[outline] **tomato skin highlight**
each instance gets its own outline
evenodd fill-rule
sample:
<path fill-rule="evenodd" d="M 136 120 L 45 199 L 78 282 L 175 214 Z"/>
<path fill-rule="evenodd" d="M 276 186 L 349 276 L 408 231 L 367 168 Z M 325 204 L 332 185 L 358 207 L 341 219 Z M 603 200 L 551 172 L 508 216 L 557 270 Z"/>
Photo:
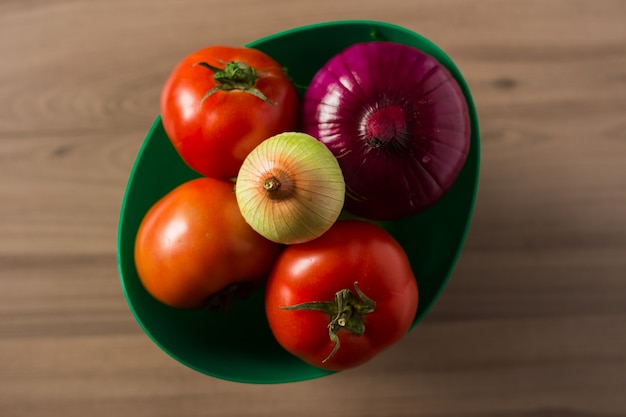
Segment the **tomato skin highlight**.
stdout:
<path fill-rule="evenodd" d="M 338 221 L 324 235 L 310 242 L 287 247 L 280 255 L 267 282 L 265 300 L 266 312 L 270 327 L 278 343 L 289 352 L 310 364 L 327 370 L 341 370 L 355 367 L 370 360 L 386 348 L 399 341 L 409 330 L 417 310 L 418 300 L 418 287 L 407 257 L 403 249 L 395 239 L 380 227 L 366 221 Z M 329 338 L 328 326 L 330 318 L 325 312 L 306 310 L 287 310 L 282 308 L 315 301 L 332 301 L 337 292 L 346 289 L 355 290 L 355 281 L 365 295 L 375 301 L 376 306 L 374 311 L 363 316 L 366 331 L 359 337 L 345 330 L 336 332 L 341 344 L 336 353 L 324 362 L 336 344 Z"/>
<path fill-rule="evenodd" d="M 294 130 L 297 124 L 299 99 L 297 91 L 277 61 L 258 50 L 244 47 L 210 46 L 191 53 L 179 62 L 167 79 L 161 93 L 160 104 L 163 127 L 179 155 L 192 169 L 205 176 L 227 179 L 234 178 L 247 154 L 263 140 L 281 132 Z M 245 91 L 237 89 L 216 91 L 209 96 L 204 97 L 220 84 L 214 77 L 214 72 L 199 63 L 204 63 L 222 69 L 229 62 L 241 62 L 254 69 L 257 77 L 254 88 L 261 92 L 271 103 Z"/>
<path fill-rule="evenodd" d="M 206 177 L 202 177 L 181 184 L 156 202 L 145 215 L 138 229 L 134 250 L 136 268 L 143 286 L 154 298 L 172 307 L 190 309 L 203 307 L 207 299 L 232 284 L 264 282 L 283 246 L 269 241 L 254 231 L 245 221 L 238 210 L 232 182 Z"/>

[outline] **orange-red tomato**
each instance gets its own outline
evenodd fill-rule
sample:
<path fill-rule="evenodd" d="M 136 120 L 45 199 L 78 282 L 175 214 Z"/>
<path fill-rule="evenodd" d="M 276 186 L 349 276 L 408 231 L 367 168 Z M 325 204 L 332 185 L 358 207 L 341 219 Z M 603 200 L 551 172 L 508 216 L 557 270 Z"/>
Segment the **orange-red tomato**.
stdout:
<path fill-rule="evenodd" d="M 203 177 L 183 183 L 164 196 L 149 209 L 139 226 L 134 249 L 135 263 L 139 277 L 145 288 L 153 297 L 170 306 L 182 308 L 198 308 L 207 305 L 208 301 L 220 301 L 216 297 L 227 288 L 233 289 L 235 285 L 263 282 L 267 277 L 282 247 L 266 239 L 254 231 L 245 221 L 238 208 L 231 181 Z"/>
<path fill-rule="evenodd" d="M 365 363 L 387 347 L 399 341 L 408 331 L 414 319 L 418 303 L 418 286 L 406 254 L 398 242 L 387 232 L 374 224 L 362 221 L 338 221 L 321 237 L 308 242 L 287 247 L 279 257 L 267 283 L 265 299 L 266 312 L 271 329 L 278 343 L 289 352 L 312 365 L 331 370 L 347 369 Z"/>
<path fill-rule="evenodd" d="M 244 47 L 210 46 L 197 51 L 184 58 L 174 69 L 166 81 L 161 94 L 161 113 L 163 126 L 169 138 L 183 160 L 193 169 L 203 175 L 227 179 L 235 177 L 246 155 L 262 141 L 281 132 L 294 130 L 298 119 L 299 99 L 296 89 L 278 62 L 260 50 Z"/>

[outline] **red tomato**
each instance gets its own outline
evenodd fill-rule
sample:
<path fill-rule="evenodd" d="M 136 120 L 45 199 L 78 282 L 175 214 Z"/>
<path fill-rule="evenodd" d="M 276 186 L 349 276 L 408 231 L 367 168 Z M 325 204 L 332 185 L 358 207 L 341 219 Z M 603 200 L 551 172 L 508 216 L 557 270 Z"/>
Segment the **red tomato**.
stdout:
<path fill-rule="evenodd" d="M 279 257 L 267 283 L 265 299 L 267 317 L 272 331 L 279 344 L 289 352 L 310 364 L 324 369 L 337 370 L 351 368 L 369 361 L 385 348 L 399 341 L 409 330 L 417 310 L 418 298 L 417 283 L 404 250 L 394 238 L 381 228 L 368 222 L 351 220 L 337 222 L 321 237 L 306 243 L 289 246 Z"/>
<path fill-rule="evenodd" d="M 218 296 L 242 284 L 252 284 L 266 279 L 282 247 L 258 235 L 245 221 L 238 208 L 231 181 L 202 177 L 179 185 L 154 204 L 143 218 L 137 233 L 134 256 L 138 275 L 145 288 L 153 297 L 170 306 L 181 308 L 197 308 L 205 306 L 210 301 L 222 301 Z"/>
<path fill-rule="evenodd" d="M 278 62 L 259 50 L 241 47 L 211 46 L 195 52 L 184 58 L 175 68 L 167 80 L 161 94 L 161 113 L 163 126 L 172 143 L 184 161 L 193 169 L 203 175 L 227 179 L 234 178 L 247 154 L 262 141 L 276 134 L 296 129 L 298 109 L 298 98 L 297 91 Z"/>

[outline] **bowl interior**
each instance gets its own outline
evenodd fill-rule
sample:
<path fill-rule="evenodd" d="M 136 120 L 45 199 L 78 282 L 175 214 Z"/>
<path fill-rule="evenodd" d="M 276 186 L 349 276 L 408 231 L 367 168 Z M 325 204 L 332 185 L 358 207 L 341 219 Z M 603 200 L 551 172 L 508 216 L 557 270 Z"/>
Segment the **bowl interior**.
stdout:
<path fill-rule="evenodd" d="M 122 205 L 118 234 L 118 264 L 122 285 L 129 307 L 143 330 L 161 349 L 186 366 L 213 377 L 248 383 L 283 383 L 322 377 L 331 373 L 306 364 L 282 350 L 272 336 L 263 311 L 263 290 L 258 291 L 245 300 L 239 300 L 228 315 L 199 311 L 188 311 L 169 308 L 154 300 L 143 288 L 136 273 L 133 256 L 133 245 L 140 222 L 150 206 L 178 184 L 198 176 L 184 164 L 170 143 L 157 116 L 139 152 L 130 176 Z M 414 46 L 432 55 L 453 74 L 463 89 L 469 106 L 472 131 L 470 150 L 466 163 L 455 184 L 438 203 L 418 215 L 400 221 L 381 223 L 404 247 L 410 258 L 420 288 L 419 307 L 413 326 L 423 318 L 438 298 L 447 283 L 462 249 L 470 223 L 477 189 L 479 166 L 479 133 L 476 113 L 470 92 L 460 72 L 448 56 L 430 41 L 413 32 L 391 24 L 372 21 L 339 21 L 300 27 L 252 42 L 247 45 L 264 51 L 284 65 L 297 85 L 307 85 L 317 70 L 336 53 L 353 43 L 373 40 L 373 36 Z"/>

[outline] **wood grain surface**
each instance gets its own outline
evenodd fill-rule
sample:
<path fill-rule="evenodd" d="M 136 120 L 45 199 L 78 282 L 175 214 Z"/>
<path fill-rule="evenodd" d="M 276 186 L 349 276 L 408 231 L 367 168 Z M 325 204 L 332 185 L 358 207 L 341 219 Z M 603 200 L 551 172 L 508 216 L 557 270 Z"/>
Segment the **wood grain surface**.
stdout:
<path fill-rule="evenodd" d="M 521 417 L 626 417 L 626 2 L 619 0 L 385 0 L 315 0 L 180 0 L 1 0 L 0 5 L 0 398 L 0 417 L 198 416 Z M 365 366 L 317 380 L 276 386 L 240 384 L 206 377 L 175 362 L 148 339 L 130 313 L 120 286 L 116 262 L 117 221 L 128 174 L 138 150 L 158 110 L 158 95 L 166 76 L 180 58 L 199 47 L 217 43 L 239 45 L 272 33 L 305 24 L 337 19 L 374 19 L 402 25 L 435 41 L 455 60 L 473 91 L 482 129 L 482 163 L 478 200 L 467 244 L 446 291 L 427 317 L 404 340 Z"/>

